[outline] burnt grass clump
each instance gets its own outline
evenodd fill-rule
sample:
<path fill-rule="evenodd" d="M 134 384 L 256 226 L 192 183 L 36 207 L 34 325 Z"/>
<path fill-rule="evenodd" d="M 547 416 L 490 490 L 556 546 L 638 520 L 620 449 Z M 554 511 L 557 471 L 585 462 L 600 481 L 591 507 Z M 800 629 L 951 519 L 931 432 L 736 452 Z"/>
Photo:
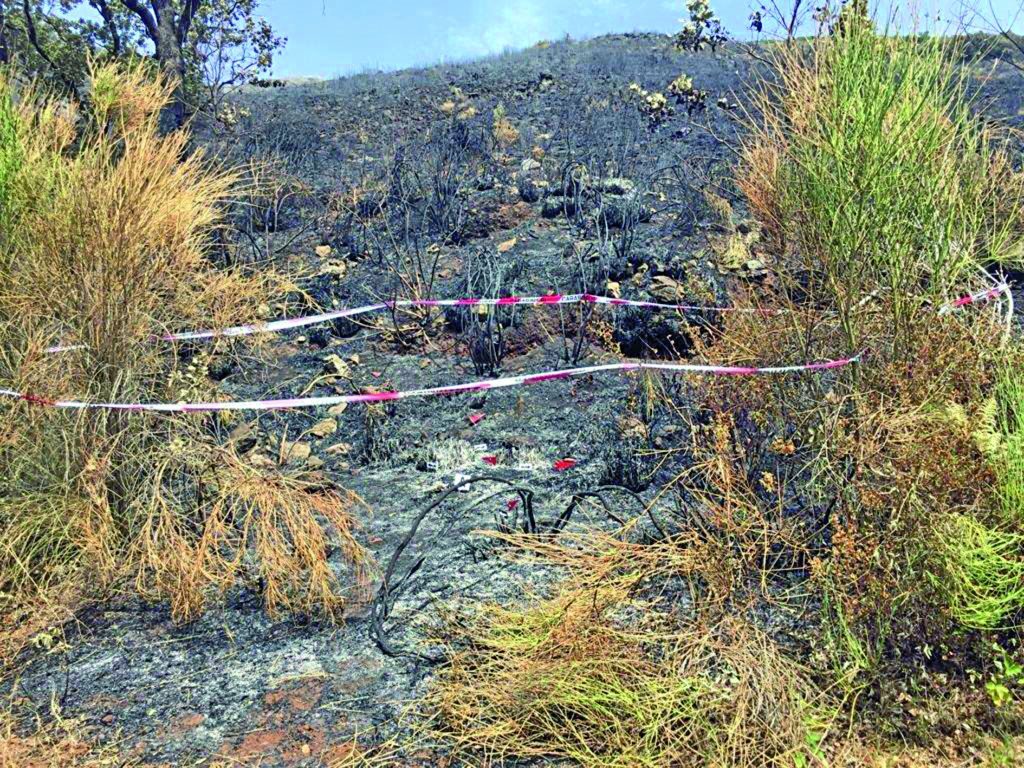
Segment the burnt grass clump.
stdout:
<path fill-rule="evenodd" d="M 812 471 L 805 413 L 832 397 L 842 374 L 828 371 L 794 397 L 780 397 L 783 379 L 708 384 L 697 377 L 602 373 L 520 387 L 350 406 L 262 413 L 206 423 L 207 431 L 248 465 L 285 476 L 320 495 L 339 488 L 358 496 L 356 538 L 376 565 L 369 598 L 351 603 L 343 624 L 266 610 L 266 585 L 258 574 L 233 586 L 219 603 L 182 625 L 168 608 L 126 593 L 91 605 L 19 655 L 16 699 L 26 712 L 74 719 L 100 740 L 117 740 L 148 765 L 216 759 L 266 765 L 357 765 L 356 758 L 395 750 L 394 765 L 451 765 L 451 732 L 422 734 L 408 708 L 424 700 L 429 714 L 452 712 L 431 688 L 442 667 L 451 682 L 464 667 L 446 663 L 511 631 L 489 612 L 490 641 L 467 630 L 481 606 L 511 606 L 538 594 L 588 629 L 557 594 L 567 572 L 590 586 L 605 648 L 623 648 L 619 614 L 597 611 L 606 586 L 660 616 L 662 600 L 684 614 L 701 599 L 713 604 L 718 651 L 693 644 L 686 665 L 707 665 L 708 697 L 726 686 L 729 637 L 738 658 L 776 658 L 759 637 L 817 670 L 828 644 L 817 616 L 838 609 L 801 590 L 853 530 L 842 485 L 854 482 L 854 460 L 844 453 L 828 483 Z M 630 359 L 702 363 L 742 335 L 714 306 L 756 307 L 769 296 L 801 312 L 821 297 L 814 279 L 779 283 L 770 268 L 774 241 L 735 182 L 746 108 L 767 67 L 740 45 L 683 53 L 666 36 L 638 33 L 550 43 L 477 61 L 237 92 L 220 116 L 197 121 L 194 142 L 247 177 L 240 193 L 227 202 L 213 259 L 244 270 L 272 264 L 290 277 L 288 286 L 253 312 L 258 320 L 410 299 L 591 294 L 696 307 L 686 311 L 575 305 L 435 308 L 397 306 L 284 333 L 232 354 L 216 349 L 200 362 L 219 392 L 236 400 L 416 389 Z M 920 619 L 947 647 L 894 631 L 870 649 L 879 676 L 845 689 L 843 703 L 890 739 L 921 747 L 934 727 L 950 745 L 966 738 L 932 700 L 924 715 L 903 706 L 923 688 L 957 692 L 969 669 L 991 671 L 991 654 L 974 629 L 951 635 Z M 781 325 L 764 334 L 748 325 L 742 363 L 784 364 L 829 347 L 828 333 L 808 330 L 804 346 L 778 344 Z M 685 539 L 699 559 L 650 563 L 663 582 L 631 581 L 613 552 Z M 1018 115 L 1024 81 L 1008 63 L 989 61 L 979 100 L 1002 117 Z M 640 109 L 630 85 L 661 94 L 683 72 L 705 95 L 699 109 Z M 606 584 L 589 581 L 552 542 L 604 535 Z M 977 689 L 948 697 L 994 732 L 1016 734 L 1020 724 L 986 699 Z M 847 607 L 862 621 L 874 585 L 862 585 Z M 510 558 L 519 536 L 548 558 Z M 345 551 L 328 548 L 322 558 L 339 573 L 346 567 Z M 794 697 L 787 727 L 813 716 Z M 829 728 L 814 721 L 798 738 L 823 738 Z M 576 658 L 538 643 L 537 658 Z M 849 402 L 830 427 L 838 430 L 859 404 Z M 814 741 L 799 758 L 822 761 Z M 804 690 L 799 676 L 777 690 Z M 723 613 L 743 626 L 723 631 Z M 530 764 L 557 764 L 536 752 Z M 520 630 L 529 619 L 503 616 Z"/>

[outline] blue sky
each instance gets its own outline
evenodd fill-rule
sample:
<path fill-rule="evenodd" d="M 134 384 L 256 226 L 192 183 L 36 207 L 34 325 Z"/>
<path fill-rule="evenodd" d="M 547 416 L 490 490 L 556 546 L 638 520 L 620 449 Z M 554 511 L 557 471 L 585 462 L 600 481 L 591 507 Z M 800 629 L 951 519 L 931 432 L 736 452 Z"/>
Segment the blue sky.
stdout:
<path fill-rule="evenodd" d="M 686 15 L 684 0 L 370 0 L 263 0 L 261 11 L 290 42 L 276 60 L 275 75 L 283 77 L 304 75 L 326 77 L 353 73 L 365 69 L 393 69 L 482 56 L 509 48 L 523 48 L 543 39 L 557 39 L 569 32 L 575 39 L 613 32 L 644 31 L 672 32 L 679 28 L 679 20 Z M 711 0 L 713 6 L 730 32 L 745 37 L 749 11 L 763 0 Z M 936 0 L 919 4 L 922 9 L 940 10 L 945 18 L 958 17 L 962 0 Z M 992 7 L 1002 19 L 1011 19 L 1020 6 L 1020 0 L 991 0 Z M 976 0 L 986 15 L 990 15 L 990 0 Z M 1014 28 L 1024 26 L 1024 15 Z M 808 0 L 815 5 L 821 0 Z"/>

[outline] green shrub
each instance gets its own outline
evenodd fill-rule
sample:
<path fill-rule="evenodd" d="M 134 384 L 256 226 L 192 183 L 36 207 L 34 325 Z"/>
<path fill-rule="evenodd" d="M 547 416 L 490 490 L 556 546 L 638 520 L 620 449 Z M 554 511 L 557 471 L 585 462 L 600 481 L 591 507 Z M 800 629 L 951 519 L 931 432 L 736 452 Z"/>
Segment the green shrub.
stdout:
<path fill-rule="evenodd" d="M 970 515 L 951 515 L 949 529 L 937 540 L 943 547 L 943 558 L 945 569 L 943 588 L 949 596 L 952 614 L 961 625 L 972 628 L 990 629 L 1002 627 L 1010 615 L 1024 606 L 1024 558 L 1020 555 L 1024 549 L 1024 535 L 988 527 Z"/>
<path fill-rule="evenodd" d="M 793 266 L 809 277 L 811 297 L 837 307 L 849 348 L 856 351 L 865 342 L 861 311 L 865 297 L 881 293 L 892 318 L 892 348 L 906 351 L 913 325 L 924 307 L 953 298 L 984 264 L 1020 259 L 1021 181 L 979 116 L 975 115 L 963 71 L 951 63 L 953 51 L 939 38 L 901 38 L 878 33 L 871 25 L 850 25 L 843 34 L 817 40 L 809 53 L 799 45 L 782 48 L 778 80 L 764 87 L 753 111 L 761 116 L 746 144 L 741 182 L 758 216 L 769 226 Z"/>
<path fill-rule="evenodd" d="M 998 458 L 998 473 L 1000 480 L 1000 497 L 1004 519 L 1009 525 L 1024 526 L 1024 380 L 1019 372 L 1006 367 L 999 382 L 995 399 L 997 406 L 997 433 L 1000 437 L 1000 454 Z"/>
<path fill-rule="evenodd" d="M 908 664 L 924 649 L 943 647 L 966 655 L 983 632 L 1018 622 L 1024 601 L 1024 442 L 1020 430 L 1024 388 L 1006 373 L 1020 368 L 1021 346 L 997 325 L 997 304 L 939 315 L 938 307 L 988 281 L 983 269 L 995 263 L 1016 264 L 1021 260 L 1024 177 L 1013 170 L 998 131 L 984 122 L 953 41 L 925 36 L 897 37 L 860 22 L 846 24 L 828 37 L 780 46 L 775 76 L 764 85 L 752 111 L 738 180 L 763 228 L 762 246 L 769 249 L 777 300 L 795 310 L 776 319 L 729 317 L 708 358 L 725 360 L 758 338 L 758 360 L 831 357 L 870 349 L 864 362 L 827 378 L 791 380 L 756 398 L 749 383 L 721 395 L 726 402 L 769 412 L 781 429 L 795 429 L 796 454 L 807 453 L 794 471 L 813 473 L 799 488 L 811 507 L 825 511 L 819 540 L 809 539 L 810 589 L 822 606 L 818 637 L 840 687 L 884 710 L 895 682 L 909 679 Z"/>

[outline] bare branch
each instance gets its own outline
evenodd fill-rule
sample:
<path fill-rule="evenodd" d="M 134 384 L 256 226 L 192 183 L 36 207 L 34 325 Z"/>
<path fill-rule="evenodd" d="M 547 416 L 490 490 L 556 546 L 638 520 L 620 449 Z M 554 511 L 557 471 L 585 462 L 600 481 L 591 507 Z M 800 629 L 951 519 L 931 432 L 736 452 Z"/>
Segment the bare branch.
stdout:
<path fill-rule="evenodd" d="M 47 53 L 39 41 L 37 31 L 31 11 L 29 0 L 23 0 L 23 11 L 26 23 L 26 28 L 28 39 L 38 54 L 44 61 L 64 83 L 70 92 L 74 94 L 79 93 L 76 84 L 67 77 L 65 73 L 61 70 Z"/>
<path fill-rule="evenodd" d="M 156 44 L 159 38 L 156 15 L 145 7 L 137 0 L 121 0 L 122 4 L 138 16 L 144 26 L 149 37 Z"/>
<path fill-rule="evenodd" d="M 1021 3 L 1012 18 L 1005 24 L 1001 21 L 998 14 L 990 0 L 989 5 L 990 18 L 983 20 L 991 26 L 991 30 L 1006 42 L 1021 58 L 1020 62 L 1011 56 L 1004 60 L 1018 70 L 1024 72 L 1024 40 L 1012 32 L 1013 27 L 1017 22 L 1024 10 L 1024 3 Z"/>
<path fill-rule="evenodd" d="M 787 29 L 787 36 L 791 39 L 794 35 L 797 24 L 799 12 L 802 4 L 802 0 L 793 0 L 792 12 Z"/>
<path fill-rule="evenodd" d="M 105 25 L 107 31 L 110 36 L 110 52 L 112 56 L 119 56 L 121 52 L 121 40 L 111 11 L 106 0 L 89 0 L 89 4 L 100 13 Z"/>
<path fill-rule="evenodd" d="M 178 35 L 179 44 L 184 44 L 192 23 L 201 3 L 201 0 L 186 0 L 185 6 L 182 11 L 179 20 L 177 35 Z"/>

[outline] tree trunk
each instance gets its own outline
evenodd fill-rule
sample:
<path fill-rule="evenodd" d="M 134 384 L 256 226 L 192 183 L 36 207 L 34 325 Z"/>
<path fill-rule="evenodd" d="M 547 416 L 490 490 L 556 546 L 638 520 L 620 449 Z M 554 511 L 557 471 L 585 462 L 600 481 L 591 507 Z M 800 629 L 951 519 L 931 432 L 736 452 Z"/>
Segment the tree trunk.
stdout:
<path fill-rule="evenodd" d="M 165 4 L 156 22 L 156 55 L 164 76 L 176 84 L 171 103 L 166 107 L 161 116 L 161 129 L 166 133 L 180 128 L 184 125 L 186 111 L 184 99 L 184 85 L 185 65 L 183 52 L 174 16 L 170 8 Z"/>
<path fill-rule="evenodd" d="M 0 0 L 0 65 L 6 64 L 9 60 L 9 56 L 6 32 L 6 21 L 4 0 Z"/>
<path fill-rule="evenodd" d="M 139 18 L 146 30 L 147 35 L 155 45 L 157 60 L 165 77 L 175 84 L 172 102 L 161 114 L 161 130 L 168 132 L 183 127 L 186 111 L 184 80 L 185 70 L 184 46 L 193 20 L 200 7 L 206 0 L 150 0 L 148 8 L 142 0 L 120 0 L 121 4 L 127 8 Z"/>

